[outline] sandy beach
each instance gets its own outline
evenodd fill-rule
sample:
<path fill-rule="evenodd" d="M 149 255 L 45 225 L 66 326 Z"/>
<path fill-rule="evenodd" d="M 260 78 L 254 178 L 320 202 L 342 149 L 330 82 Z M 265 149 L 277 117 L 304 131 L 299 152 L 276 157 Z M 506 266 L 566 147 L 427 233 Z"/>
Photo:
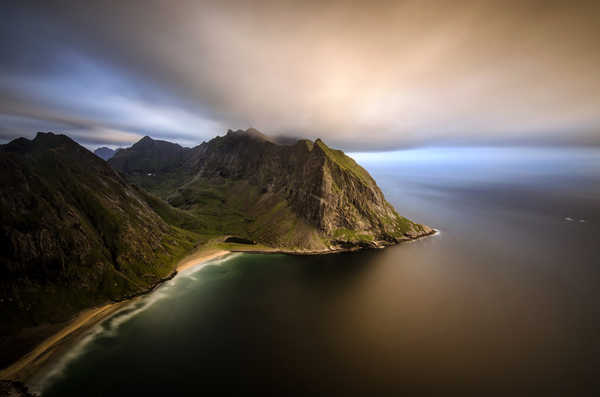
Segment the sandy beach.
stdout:
<path fill-rule="evenodd" d="M 94 308 L 87 309 L 81 312 L 62 329 L 42 342 L 38 346 L 11 365 L 0 371 L 0 379 L 26 381 L 46 362 L 56 354 L 68 347 L 93 326 L 113 314 L 119 309 L 132 302 L 136 297 L 119 302 L 116 302 Z M 347 249 L 333 250 L 321 252 L 302 252 L 273 249 L 274 250 L 238 249 L 234 248 L 227 250 L 220 248 L 210 248 L 203 246 L 179 261 L 173 271 L 178 273 L 211 260 L 219 258 L 234 252 L 261 253 L 279 253 L 297 255 L 309 255 L 333 253 L 347 251 Z"/>
<path fill-rule="evenodd" d="M 178 273 L 184 270 L 205 262 L 224 256 L 232 252 L 230 251 L 217 249 L 211 250 L 202 249 L 195 252 L 184 258 L 178 263 L 176 269 Z"/>
<path fill-rule="evenodd" d="M 97 307 L 84 310 L 75 316 L 63 329 L 46 339 L 32 350 L 10 366 L 5 368 L 0 371 L 0 379 L 25 381 L 33 375 L 40 367 L 57 353 L 75 341 L 94 325 L 105 319 L 129 303 L 136 298 L 132 298 L 119 302 L 112 303 Z M 209 250 L 202 248 L 187 256 L 177 263 L 175 271 L 180 272 L 184 270 L 195 266 L 207 261 L 227 255 L 230 251 L 217 249 Z"/>
<path fill-rule="evenodd" d="M 105 305 L 98 307 L 84 310 L 74 317 L 67 326 L 55 334 L 46 339 L 32 350 L 10 366 L 0 371 L 0 379 L 24 381 L 35 372 L 37 368 L 45 362 L 56 352 L 59 347 L 72 341 L 76 336 L 81 335 L 84 331 L 115 312 L 127 303 L 125 301 Z"/>

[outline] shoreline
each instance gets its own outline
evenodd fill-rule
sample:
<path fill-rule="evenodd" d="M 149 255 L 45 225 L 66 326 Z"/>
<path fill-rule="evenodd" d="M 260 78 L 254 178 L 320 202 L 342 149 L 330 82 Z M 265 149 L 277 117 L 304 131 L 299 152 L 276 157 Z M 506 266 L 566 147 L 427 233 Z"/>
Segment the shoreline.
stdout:
<path fill-rule="evenodd" d="M 279 254 L 301 256 L 324 255 L 351 252 L 374 249 L 376 250 L 412 242 L 440 234 L 439 229 L 432 228 L 430 231 L 413 237 L 401 240 L 395 243 L 391 243 L 386 241 L 380 241 L 375 243 L 381 243 L 377 245 L 358 245 L 350 247 L 321 250 L 308 250 L 304 251 L 300 250 L 289 250 L 277 248 L 269 249 L 258 249 L 230 248 L 229 251 L 233 253 L 265 254 Z"/>
<path fill-rule="evenodd" d="M 24 382 L 31 378 L 39 368 L 58 352 L 67 346 L 86 331 L 109 316 L 117 311 L 130 301 L 121 301 L 83 310 L 76 315 L 64 328 L 44 340 L 33 349 L 11 365 L 5 368 L 0 371 L 0 380 L 20 381 Z"/>
<path fill-rule="evenodd" d="M 26 383 L 36 375 L 43 365 L 79 340 L 88 331 L 96 325 L 109 317 L 125 306 L 133 302 L 136 298 L 150 293 L 164 282 L 174 278 L 178 273 L 210 261 L 227 255 L 231 253 L 278 254 L 303 256 L 318 255 L 324 255 L 359 251 L 369 249 L 380 249 L 440 234 L 438 230 L 434 229 L 429 233 L 395 243 L 391 243 L 374 246 L 358 246 L 318 251 L 298 251 L 273 248 L 272 250 L 235 248 L 228 249 L 200 247 L 180 260 L 171 274 L 161 280 L 144 292 L 128 296 L 104 305 L 84 310 L 75 315 L 73 319 L 62 329 L 44 340 L 28 353 L 12 364 L 0 370 L 0 380 L 18 381 Z"/>
<path fill-rule="evenodd" d="M 218 249 L 220 250 L 207 250 L 200 248 L 198 250 L 180 260 L 176 267 L 175 273 L 178 273 L 190 268 L 194 267 L 208 261 L 222 257 L 232 252 L 233 251 Z"/>
<path fill-rule="evenodd" d="M 18 381 L 27 383 L 40 370 L 43 365 L 77 341 L 88 331 L 96 325 L 109 317 L 125 306 L 133 302 L 137 298 L 152 292 L 164 282 L 174 278 L 180 272 L 214 259 L 227 255 L 231 251 L 221 250 L 209 250 L 201 248 L 180 260 L 170 275 L 160 280 L 146 291 L 133 295 L 128 296 L 104 305 L 86 309 L 78 313 L 59 331 L 45 339 L 32 350 L 7 367 L 0 370 L 0 380 Z"/>

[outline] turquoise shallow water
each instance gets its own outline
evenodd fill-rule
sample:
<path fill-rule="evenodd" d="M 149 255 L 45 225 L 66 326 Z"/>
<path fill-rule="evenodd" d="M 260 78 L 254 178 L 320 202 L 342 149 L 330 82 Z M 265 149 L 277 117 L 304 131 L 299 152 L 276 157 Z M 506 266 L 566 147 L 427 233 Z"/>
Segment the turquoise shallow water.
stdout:
<path fill-rule="evenodd" d="M 390 201 L 403 214 L 441 230 L 437 236 L 382 250 L 312 257 L 236 254 L 198 268 L 190 269 L 96 327 L 94 332 L 48 368 L 34 383 L 44 396 L 80 396 L 238 394 L 396 395 L 402 392 L 444 394 L 454 391 L 512 395 L 533 393 L 571 395 L 595 394 L 600 366 L 600 289 L 599 235 L 600 213 L 598 160 L 588 152 L 562 155 L 542 151 L 517 164 L 498 153 L 472 157 L 460 152 L 456 161 L 435 163 L 433 155 L 403 159 L 362 159 Z"/>

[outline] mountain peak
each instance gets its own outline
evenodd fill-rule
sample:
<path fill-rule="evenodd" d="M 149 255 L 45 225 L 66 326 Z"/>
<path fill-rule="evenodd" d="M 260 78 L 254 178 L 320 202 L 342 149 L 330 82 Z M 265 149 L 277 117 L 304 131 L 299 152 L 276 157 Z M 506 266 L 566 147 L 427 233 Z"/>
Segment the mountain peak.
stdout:
<path fill-rule="evenodd" d="M 231 137 L 248 137 L 252 138 L 256 140 L 269 142 L 274 143 L 273 139 L 254 128 L 249 128 L 246 130 L 239 129 L 234 131 L 230 129 L 227 131 L 226 136 Z"/>
<path fill-rule="evenodd" d="M 132 147 L 150 146 L 150 145 L 154 144 L 155 141 L 149 136 L 146 135 L 134 144 Z"/>
<path fill-rule="evenodd" d="M 62 134 L 55 134 L 55 133 L 50 131 L 46 132 L 39 131 L 36 133 L 36 137 L 34 139 L 47 137 L 51 137 L 60 135 Z"/>
<path fill-rule="evenodd" d="M 0 367 L 7 366 L 15 353 L 24 354 L 30 347 L 23 342 L 22 331 L 41 324 L 63 322 L 70 318 L 77 312 L 87 307 L 125 298 L 148 290 L 174 271 L 176 259 L 192 248 L 195 240 L 168 226 L 148 205 L 139 190 L 129 185 L 105 162 L 64 135 L 49 133 L 39 133 L 34 140 L 18 139 L 0 150 L 0 212 L 2 219 L 0 230 L 0 244 L 2 248 L 0 268 L 1 275 L 0 300 L 25 303 L 2 305 L 2 352 L 0 359 Z M 42 333 L 32 333 L 28 340 L 41 342 Z M 13 344 L 16 348 L 9 351 L 10 356 L 5 355 L 4 347 Z M 11 321 L 11 328 L 4 326 L 7 318 Z"/>
<path fill-rule="evenodd" d="M 244 132 L 249 135 L 254 135 L 265 136 L 265 135 L 261 133 L 261 132 L 254 128 L 249 128 Z"/>
<path fill-rule="evenodd" d="M 0 151 L 20 153 L 26 152 L 30 150 L 32 145 L 32 141 L 23 137 L 15 139 L 4 145 L 0 145 Z"/>
<path fill-rule="evenodd" d="M 94 152 L 94 154 L 106 161 L 107 161 L 115 155 L 116 151 L 110 148 L 106 147 L 99 147 L 101 148 L 97 148 Z"/>
<path fill-rule="evenodd" d="M 152 173 L 158 171 L 180 166 L 191 149 L 182 147 L 176 143 L 160 140 L 155 140 L 148 136 L 145 136 L 130 147 L 116 151 L 109 161 L 112 166 L 122 172 L 129 172 Z"/>
<path fill-rule="evenodd" d="M 40 144 L 45 145 L 56 146 L 67 143 L 70 144 L 75 144 L 77 143 L 67 136 L 62 134 L 56 134 L 52 132 L 37 132 L 36 137 L 31 141 L 34 143 L 39 145 Z"/>

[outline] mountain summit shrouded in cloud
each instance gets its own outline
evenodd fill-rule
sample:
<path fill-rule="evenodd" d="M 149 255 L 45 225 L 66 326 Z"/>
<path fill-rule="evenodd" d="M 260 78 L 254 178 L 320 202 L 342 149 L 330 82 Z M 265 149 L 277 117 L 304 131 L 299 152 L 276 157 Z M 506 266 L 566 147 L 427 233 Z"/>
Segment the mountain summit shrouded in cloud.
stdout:
<path fill-rule="evenodd" d="M 0 26 L 0 139 L 5 141 L 40 130 L 62 130 L 89 146 L 126 146 L 147 134 L 192 146 L 226 129 L 256 126 L 275 135 L 324 139 L 347 150 L 387 150 L 410 145 L 433 144 L 600 144 L 600 53 L 598 49 L 600 3 L 538 1 L 374 2 L 355 4 L 340 1 L 324 2 L 132 2 L 27 1 L 2 6 L 3 22 Z"/>

